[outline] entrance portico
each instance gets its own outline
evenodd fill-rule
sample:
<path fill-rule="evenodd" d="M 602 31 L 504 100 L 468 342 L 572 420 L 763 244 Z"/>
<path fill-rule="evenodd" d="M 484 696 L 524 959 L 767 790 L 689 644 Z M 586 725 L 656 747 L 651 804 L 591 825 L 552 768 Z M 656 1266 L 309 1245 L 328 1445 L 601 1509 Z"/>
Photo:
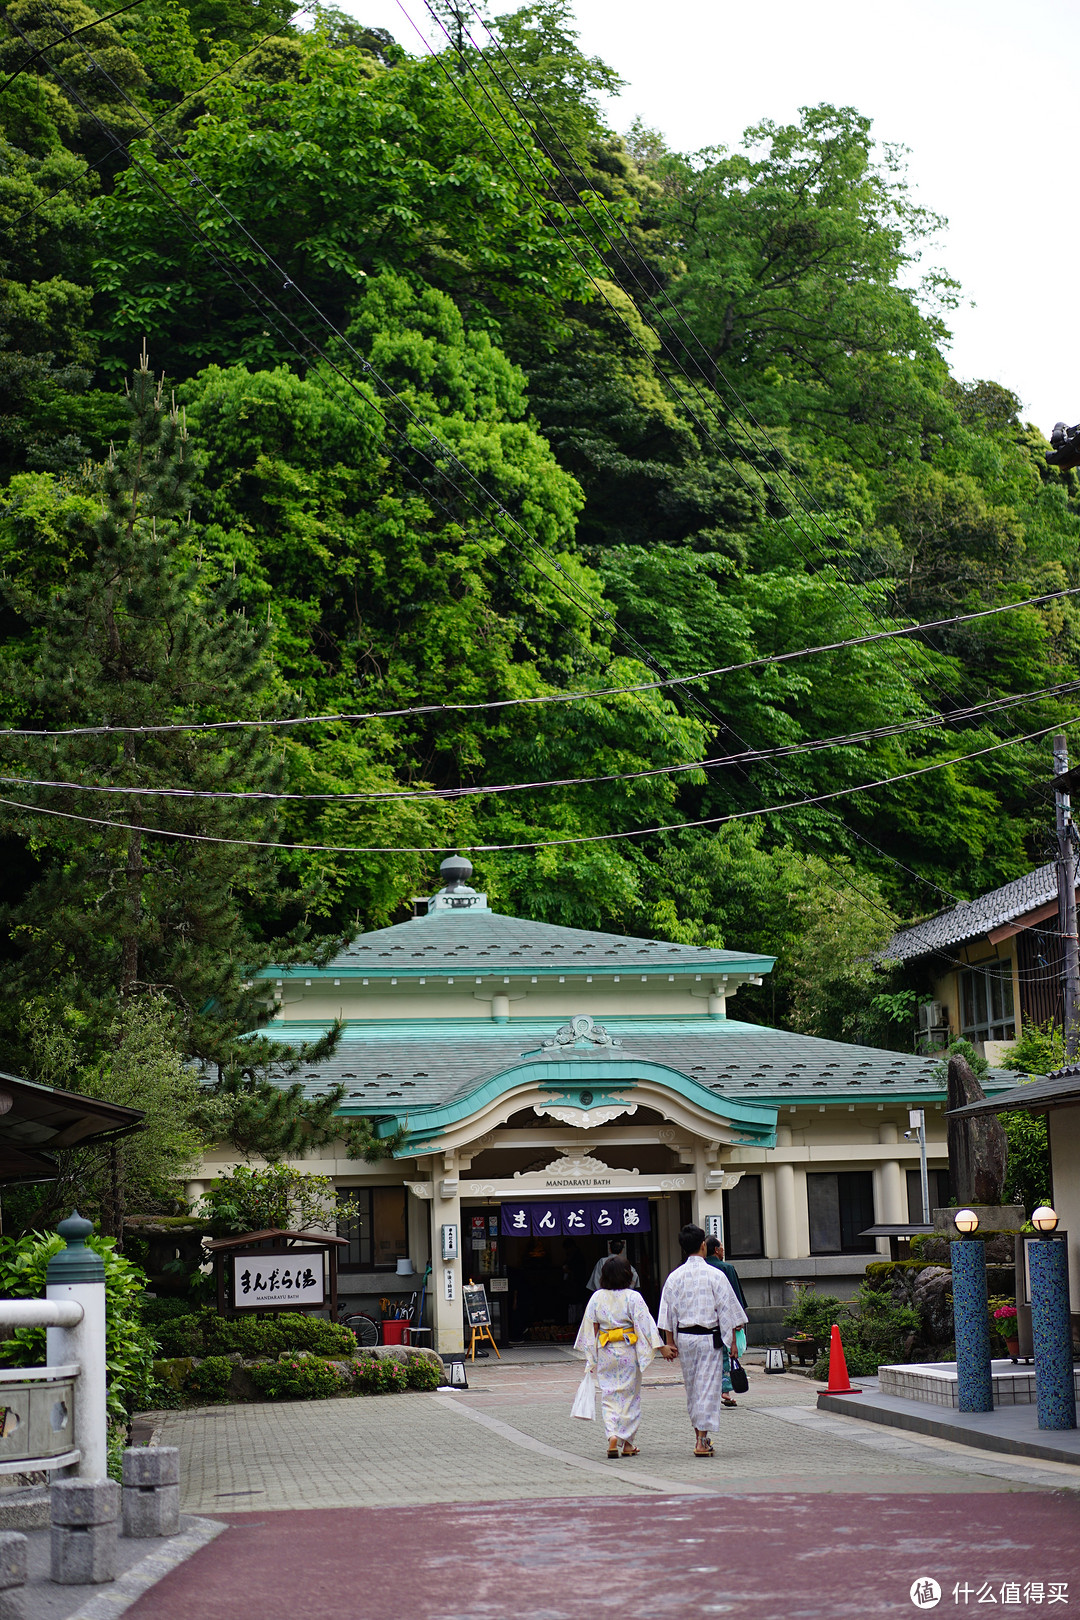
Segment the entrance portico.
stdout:
<path fill-rule="evenodd" d="M 679 1260 L 675 1235 L 684 1218 L 723 1220 L 722 1193 L 738 1184 L 741 1172 L 723 1167 L 734 1146 L 768 1149 L 775 1143 L 776 1108 L 726 1100 L 674 1067 L 634 1056 L 586 1014 L 561 1027 L 538 1053 L 489 1078 L 447 1106 L 418 1112 L 380 1127 L 385 1136 L 404 1126 L 406 1134 L 396 1156 L 414 1160 L 423 1178 L 407 1182 L 412 1196 L 430 1201 L 432 1254 L 443 1255 L 443 1227 L 455 1226 L 460 1234 L 458 1257 L 441 1260 L 432 1299 L 436 1346 L 448 1352 L 462 1349 L 461 1284 L 471 1278 L 511 1283 L 501 1218 L 494 1233 L 485 1223 L 481 1243 L 462 1227 L 462 1206 L 499 1216 L 503 1205 L 548 1199 L 583 1201 L 586 1220 L 556 1234 L 565 1242 L 622 1229 L 618 1210 L 606 1210 L 609 1200 L 648 1200 L 656 1218 L 644 1217 L 643 1231 L 653 1232 L 658 1280 Z M 598 1227 L 589 1211 L 602 1211 Z"/>

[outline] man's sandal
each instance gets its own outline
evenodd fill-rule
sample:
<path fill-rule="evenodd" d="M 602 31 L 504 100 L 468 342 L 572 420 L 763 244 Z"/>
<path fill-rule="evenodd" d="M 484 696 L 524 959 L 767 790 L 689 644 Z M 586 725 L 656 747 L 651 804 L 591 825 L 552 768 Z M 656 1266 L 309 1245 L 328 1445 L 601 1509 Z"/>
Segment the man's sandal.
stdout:
<path fill-rule="evenodd" d="M 738 1403 L 732 1395 L 728 1394 L 722 1394 L 721 1399 L 722 1405 L 726 1407 L 736 1407 Z"/>
<path fill-rule="evenodd" d="M 707 1458 L 711 1458 L 715 1456 L 714 1448 L 707 1438 L 703 1443 L 700 1442 L 696 1445 L 693 1453 L 695 1457 Z"/>

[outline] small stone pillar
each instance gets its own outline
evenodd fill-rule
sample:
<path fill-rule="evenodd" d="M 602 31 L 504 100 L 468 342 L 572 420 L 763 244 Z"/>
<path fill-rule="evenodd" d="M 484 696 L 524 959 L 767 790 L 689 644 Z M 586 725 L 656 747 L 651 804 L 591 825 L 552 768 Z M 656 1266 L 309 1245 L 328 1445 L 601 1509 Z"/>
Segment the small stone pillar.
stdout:
<path fill-rule="evenodd" d="M 134 1538 L 165 1537 L 179 1533 L 179 1452 L 177 1447 L 137 1447 L 124 1450 L 122 1461 L 122 1520 L 124 1536 Z"/>
<path fill-rule="evenodd" d="M 988 1309 L 988 1299 L 984 1243 L 978 1240 L 961 1240 L 950 1244 L 959 1411 L 966 1414 L 993 1411 L 993 1397 Z"/>
<path fill-rule="evenodd" d="M 116 1572 L 120 1488 L 113 1480 L 60 1480 L 51 1486 L 51 1577 L 54 1583 L 72 1585 L 98 1584 L 115 1580 Z"/>
<path fill-rule="evenodd" d="M 22 1589 L 27 1579 L 27 1536 L 18 1531 L 0 1532 L 0 1620 L 24 1620 L 25 1614 Z"/>
<path fill-rule="evenodd" d="M 1027 1244 L 1039 1429 L 1044 1430 L 1076 1429 L 1077 1421 L 1071 1333 L 1067 1244 L 1064 1239 L 1044 1238 Z"/>

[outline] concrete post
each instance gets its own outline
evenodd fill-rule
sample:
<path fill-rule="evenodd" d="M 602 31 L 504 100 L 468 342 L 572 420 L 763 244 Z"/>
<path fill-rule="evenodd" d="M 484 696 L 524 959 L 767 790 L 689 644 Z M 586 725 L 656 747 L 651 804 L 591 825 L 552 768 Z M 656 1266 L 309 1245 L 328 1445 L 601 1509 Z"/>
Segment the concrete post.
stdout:
<path fill-rule="evenodd" d="M 71 1302 L 82 1306 L 82 1319 L 73 1326 L 47 1327 L 46 1359 L 51 1366 L 77 1362 L 82 1369 L 76 1387 L 73 1441 L 82 1454 L 75 1473 L 80 1480 L 101 1480 L 107 1477 L 106 1365 L 105 1335 L 106 1323 L 104 1265 L 99 1256 L 85 1246 L 92 1224 L 74 1212 L 57 1227 L 67 1246 L 49 1261 L 46 1277 L 46 1299 Z"/>
<path fill-rule="evenodd" d="M 794 1166 L 786 1161 L 775 1164 L 774 1178 L 776 1205 L 777 1239 L 780 1258 L 790 1259 L 798 1257 L 797 1219 Z M 779 1126 L 777 1130 L 777 1148 L 783 1148 L 792 1146 L 792 1132 L 790 1126 Z"/>
<path fill-rule="evenodd" d="M 165 1537 L 175 1535 L 179 1529 L 179 1450 L 174 1447 L 141 1447 L 125 1449 L 122 1460 L 122 1519 L 124 1536 L 134 1538 Z"/>
<path fill-rule="evenodd" d="M 988 1301 L 984 1243 L 978 1240 L 968 1241 L 952 1241 L 950 1248 L 953 1289 L 953 1300 L 959 1411 L 966 1413 L 989 1412 L 993 1407 Z"/>
<path fill-rule="evenodd" d="M 1077 1428 L 1077 1419 L 1072 1351 L 1067 1245 L 1064 1239 L 1044 1239 L 1028 1244 L 1028 1256 L 1039 1429 L 1062 1430 Z"/>
<path fill-rule="evenodd" d="M 441 1179 L 437 1168 L 434 1175 L 434 1193 L 432 1201 L 432 1266 L 431 1289 L 434 1348 L 440 1354 L 459 1353 L 464 1350 L 461 1254 L 462 1234 L 456 1169 L 445 1170 Z M 457 1257 L 443 1258 L 443 1226 L 452 1227 L 456 1235 Z"/>
<path fill-rule="evenodd" d="M 89 1480 L 60 1480 L 51 1486 L 51 1577 L 54 1583 L 68 1585 L 99 1584 L 115 1580 L 116 1572 L 120 1488 L 115 1482 L 105 1479 Z"/>
<path fill-rule="evenodd" d="M 28 1571 L 28 1545 L 26 1535 L 15 1531 L 0 1532 L 0 1620 L 25 1620 L 24 1594 L 22 1589 L 27 1581 Z"/>

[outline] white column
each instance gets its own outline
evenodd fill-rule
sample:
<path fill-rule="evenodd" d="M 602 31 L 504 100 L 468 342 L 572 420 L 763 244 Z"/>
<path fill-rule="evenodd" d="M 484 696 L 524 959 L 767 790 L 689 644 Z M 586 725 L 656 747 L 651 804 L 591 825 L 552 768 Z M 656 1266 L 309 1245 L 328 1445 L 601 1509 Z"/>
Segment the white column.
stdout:
<path fill-rule="evenodd" d="M 764 1248 L 765 1256 L 770 1259 L 778 1258 L 781 1252 L 779 1244 L 777 1211 L 776 1172 L 774 1167 L 771 1165 L 761 1171 L 762 1181 L 762 1201 Z"/>
<path fill-rule="evenodd" d="M 797 1210 L 794 1165 L 780 1161 L 775 1166 L 774 1174 L 778 1258 L 790 1259 L 799 1258 Z M 790 1126 L 777 1126 L 777 1148 L 786 1148 L 792 1146 L 792 1132 Z"/>
<path fill-rule="evenodd" d="M 875 1182 L 876 1221 L 885 1224 L 905 1224 L 907 1220 L 906 1184 L 899 1158 L 882 1160 L 876 1169 Z M 882 1145 L 893 1145 L 899 1143 L 898 1126 L 893 1122 L 884 1122 L 878 1127 L 879 1141 Z M 879 1238 L 878 1251 L 887 1257 L 892 1253 L 888 1238 Z"/>
<path fill-rule="evenodd" d="M 438 1170 L 434 1170 L 434 1189 L 432 1202 L 431 1227 L 432 1274 L 431 1281 L 432 1313 L 434 1349 L 441 1354 L 460 1353 L 464 1348 L 461 1253 L 462 1240 L 460 1203 L 456 1168 Z M 457 1259 L 443 1259 L 442 1226 L 454 1227 L 456 1235 Z"/>
<path fill-rule="evenodd" d="M 696 1224 L 705 1229 L 707 1216 L 720 1216 L 721 1231 L 723 1224 L 722 1188 L 708 1188 L 706 1181 L 710 1171 L 718 1167 L 707 1162 L 704 1144 L 700 1141 L 694 1141 L 694 1158 L 695 1180 L 693 1195 L 693 1219 Z"/>

